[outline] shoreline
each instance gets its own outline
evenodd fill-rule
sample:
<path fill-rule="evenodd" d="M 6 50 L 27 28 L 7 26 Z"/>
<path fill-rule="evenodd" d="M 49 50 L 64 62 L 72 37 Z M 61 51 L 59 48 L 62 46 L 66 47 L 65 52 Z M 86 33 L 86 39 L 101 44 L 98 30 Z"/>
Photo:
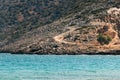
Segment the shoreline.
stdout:
<path fill-rule="evenodd" d="M 85 52 L 77 53 L 79 52 L 74 53 L 76 52 L 64 53 L 59 53 L 61 52 L 55 53 L 42 53 L 38 52 L 40 53 L 29 52 L 25 52 L 19 51 L 20 52 L 7 51 L 0 51 L 0 53 L 4 53 L 17 54 L 21 54 L 32 55 L 36 54 L 37 55 L 120 55 L 120 50 L 114 50 L 116 51 L 106 52 Z"/>

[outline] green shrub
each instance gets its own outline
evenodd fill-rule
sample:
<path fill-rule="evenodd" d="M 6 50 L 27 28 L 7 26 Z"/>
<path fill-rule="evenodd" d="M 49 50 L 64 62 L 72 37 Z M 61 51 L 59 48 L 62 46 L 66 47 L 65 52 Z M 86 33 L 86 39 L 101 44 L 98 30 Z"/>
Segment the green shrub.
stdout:
<path fill-rule="evenodd" d="M 97 40 L 101 45 L 108 44 L 112 41 L 112 38 L 110 36 L 102 34 L 99 34 L 97 38 Z"/>

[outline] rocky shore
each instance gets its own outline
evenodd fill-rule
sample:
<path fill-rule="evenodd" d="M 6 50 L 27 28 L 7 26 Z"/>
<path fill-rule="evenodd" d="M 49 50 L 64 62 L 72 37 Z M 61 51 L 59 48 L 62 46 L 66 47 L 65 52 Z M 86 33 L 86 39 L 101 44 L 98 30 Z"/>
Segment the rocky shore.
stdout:
<path fill-rule="evenodd" d="M 0 53 L 6 53 L 10 54 L 8 53 L 13 54 L 21 54 L 34 55 L 34 54 L 41 55 L 120 55 L 120 50 L 116 50 L 108 52 L 101 52 L 103 51 L 99 52 L 83 52 L 79 51 L 75 52 L 55 52 L 53 51 L 52 53 L 52 50 L 50 54 L 48 50 L 48 53 L 47 50 L 44 52 L 35 53 L 33 52 L 25 52 L 19 51 L 19 52 L 5 51 L 0 51 Z"/>

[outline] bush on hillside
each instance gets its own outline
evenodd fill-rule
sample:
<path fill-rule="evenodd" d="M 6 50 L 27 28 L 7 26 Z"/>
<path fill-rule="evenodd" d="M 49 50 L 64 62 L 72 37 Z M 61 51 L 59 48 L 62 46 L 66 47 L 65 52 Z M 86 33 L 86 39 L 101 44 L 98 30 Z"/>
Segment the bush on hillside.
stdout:
<path fill-rule="evenodd" d="M 99 34 L 97 38 L 97 40 L 101 45 L 108 44 L 112 41 L 112 38 L 110 36 L 102 34 Z"/>

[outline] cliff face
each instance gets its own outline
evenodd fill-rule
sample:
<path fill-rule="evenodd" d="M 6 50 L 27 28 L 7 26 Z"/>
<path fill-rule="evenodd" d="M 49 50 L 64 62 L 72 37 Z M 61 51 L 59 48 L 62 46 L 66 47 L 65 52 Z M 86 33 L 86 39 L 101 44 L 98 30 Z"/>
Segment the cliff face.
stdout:
<path fill-rule="evenodd" d="M 119 42 L 120 30 L 119 26 L 120 20 L 120 12 L 119 5 L 120 1 L 118 0 L 92 0 L 94 1 L 89 0 L 83 1 L 85 0 L 68 0 L 70 1 L 60 0 L 34 0 L 36 1 L 29 0 L 23 1 L 19 0 L 16 2 L 12 2 L 8 0 L 4 1 L 1 7 L 8 8 L 6 11 L 7 12 L 10 10 L 10 13 L 5 14 L 9 16 L 6 16 L 2 14 L 1 14 L 3 18 L 1 24 L 3 24 L 1 27 L 1 34 L 0 32 L 1 39 L 0 46 L 1 46 L 0 50 L 4 52 L 22 53 L 26 53 L 47 54 L 76 54 L 87 53 L 85 54 L 98 53 L 103 52 L 108 53 L 116 51 L 117 52 L 120 48 L 120 40 Z M 0 13 L 5 13 L 5 11 L 1 9 Z M 4 19 L 8 20 L 6 24 L 4 21 L 5 21 Z M 15 16 L 13 18 L 13 15 L 17 15 Z"/>

